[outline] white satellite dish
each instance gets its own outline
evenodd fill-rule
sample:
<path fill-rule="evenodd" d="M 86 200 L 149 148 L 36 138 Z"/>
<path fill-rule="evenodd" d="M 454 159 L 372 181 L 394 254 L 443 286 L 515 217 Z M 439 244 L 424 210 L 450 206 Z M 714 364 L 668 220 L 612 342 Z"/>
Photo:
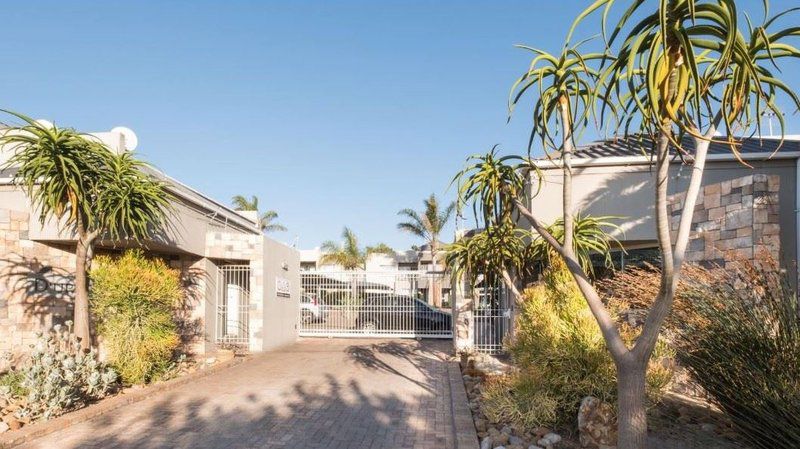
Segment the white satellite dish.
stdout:
<path fill-rule="evenodd" d="M 53 123 L 47 120 L 43 119 L 37 119 L 36 118 L 35 123 L 44 128 L 48 129 L 52 129 L 55 125 Z"/>
<path fill-rule="evenodd" d="M 113 133 L 120 133 L 124 137 L 125 149 L 131 151 L 135 150 L 138 144 L 138 138 L 134 132 L 134 131 L 129 128 L 122 126 L 117 126 L 110 131 Z"/>

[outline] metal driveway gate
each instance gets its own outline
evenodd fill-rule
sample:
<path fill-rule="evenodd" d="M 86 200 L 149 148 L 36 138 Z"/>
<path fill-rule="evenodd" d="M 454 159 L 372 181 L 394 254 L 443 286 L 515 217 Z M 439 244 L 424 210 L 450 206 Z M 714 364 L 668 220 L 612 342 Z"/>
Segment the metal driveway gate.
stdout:
<path fill-rule="evenodd" d="M 400 270 L 368 272 L 360 271 L 310 271 L 301 273 L 302 293 L 299 321 L 300 336 L 431 338 L 452 338 L 452 318 L 449 305 L 450 285 L 447 277 L 439 273 Z"/>
<path fill-rule="evenodd" d="M 234 346 L 247 346 L 249 341 L 250 275 L 250 267 L 246 265 L 221 265 L 217 267 L 216 280 L 216 303 L 217 307 L 215 331 L 215 342 L 218 344 Z"/>

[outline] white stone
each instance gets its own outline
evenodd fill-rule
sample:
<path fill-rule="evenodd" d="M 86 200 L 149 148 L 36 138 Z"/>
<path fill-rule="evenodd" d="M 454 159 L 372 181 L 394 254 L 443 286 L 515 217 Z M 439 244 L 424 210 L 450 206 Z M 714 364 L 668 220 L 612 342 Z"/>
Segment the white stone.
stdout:
<path fill-rule="evenodd" d="M 10 430 L 10 429 L 9 425 L 5 422 L 4 421 L 0 421 L 0 434 Z"/>
<path fill-rule="evenodd" d="M 480 445 L 480 449 L 493 449 L 492 445 L 493 441 L 491 437 L 487 436 L 482 440 Z"/>

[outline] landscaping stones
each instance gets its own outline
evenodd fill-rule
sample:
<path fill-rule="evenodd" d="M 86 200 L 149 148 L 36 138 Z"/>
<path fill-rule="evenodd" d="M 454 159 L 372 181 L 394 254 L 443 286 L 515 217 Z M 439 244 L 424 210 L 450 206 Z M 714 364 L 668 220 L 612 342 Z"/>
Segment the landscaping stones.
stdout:
<path fill-rule="evenodd" d="M 10 430 L 10 426 L 7 423 L 0 421 L 0 434 Z"/>
<path fill-rule="evenodd" d="M 493 441 L 491 436 L 486 436 L 481 440 L 480 449 L 493 449 Z"/>
<path fill-rule="evenodd" d="M 546 449 L 552 449 L 556 443 L 561 442 L 561 436 L 555 433 L 549 433 L 541 439 L 537 441 L 538 445 L 543 447 Z"/>
<path fill-rule="evenodd" d="M 615 446 L 617 442 L 617 425 L 614 410 L 612 405 L 592 396 L 587 396 L 581 402 L 578 414 L 578 427 L 581 445 L 585 447 L 596 446 Z"/>

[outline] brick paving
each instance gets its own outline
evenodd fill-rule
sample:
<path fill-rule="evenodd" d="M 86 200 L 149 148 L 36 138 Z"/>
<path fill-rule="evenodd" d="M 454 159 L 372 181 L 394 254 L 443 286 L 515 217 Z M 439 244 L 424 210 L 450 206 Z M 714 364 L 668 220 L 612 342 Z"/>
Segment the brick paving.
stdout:
<path fill-rule="evenodd" d="M 474 448 L 477 444 L 457 367 L 445 360 L 451 346 L 449 341 L 311 339 L 299 342 L 283 350 L 253 356 L 252 360 L 166 392 L 161 397 L 153 397 L 72 426 L 20 447 L 27 449 L 116 448 L 135 449 L 176 448 L 227 449 L 250 448 L 403 449 Z"/>

